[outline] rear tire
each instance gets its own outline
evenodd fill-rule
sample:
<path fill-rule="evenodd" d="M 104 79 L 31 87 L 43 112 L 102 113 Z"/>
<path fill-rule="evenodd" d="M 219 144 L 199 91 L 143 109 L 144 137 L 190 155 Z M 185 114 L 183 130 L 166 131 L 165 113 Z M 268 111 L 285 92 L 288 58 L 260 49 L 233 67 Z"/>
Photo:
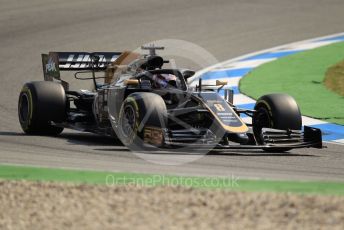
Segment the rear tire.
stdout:
<path fill-rule="evenodd" d="M 20 125 L 26 134 L 43 135 L 58 135 L 63 131 L 63 127 L 57 127 L 52 125 L 51 122 L 61 122 L 65 120 L 66 116 L 66 97 L 64 89 L 61 84 L 45 81 L 41 81 L 37 82 L 30 82 L 25 84 L 20 92 L 18 104 L 18 113 Z"/>
<path fill-rule="evenodd" d="M 130 94 L 123 102 L 120 110 L 119 119 L 119 125 L 118 127 L 119 137 L 123 144 L 130 148 L 132 150 L 140 150 L 144 149 L 145 145 L 145 141 L 147 138 L 147 128 L 152 132 L 156 134 L 155 139 L 150 141 L 157 141 L 157 143 L 148 143 L 152 146 L 159 147 L 163 145 L 162 127 L 165 127 L 167 123 L 167 112 L 166 105 L 163 99 L 158 95 L 153 93 L 143 92 Z M 145 135 L 145 130 L 146 132 L 146 138 Z"/>
<path fill-rule="evenodd" d="M 285 130 L 291 129 L 294 130 L 301 130 L 302 126 L 302 119 L 301 115 L 300 110 L 294 98 L 288 95 L 284 94 L 268 94 L 270 95 L 265 95 L 259 98 L 254 108 L 256 112 L 254 114 L 252 119 L 253 129 L 254 135 L 258 144 L 264 145 L 265 143 L 262 136 L 262 128 L 269 128 Z M 281 149 L 264 149 L 265 151 L 272 152 L 283 152 L 291 149 Z"/>

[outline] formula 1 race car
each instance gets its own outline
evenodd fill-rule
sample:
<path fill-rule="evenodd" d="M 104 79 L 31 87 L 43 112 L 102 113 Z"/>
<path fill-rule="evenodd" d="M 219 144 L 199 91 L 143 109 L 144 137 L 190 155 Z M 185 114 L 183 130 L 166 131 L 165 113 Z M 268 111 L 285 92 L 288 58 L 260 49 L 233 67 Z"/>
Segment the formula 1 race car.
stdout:
<path fill-rule="evenodd" d="M 120 139 L 125 146 L 136 150 L 148 146 L 155 148 L 182 148 L 186 146 L 193 150 L 200 148 L 239 149 L 262 149 L 268 151 L 287 151 L 293 148 L 313 147 L 322 148 L 321 130 L 302 125 L 301 115 L 298 105 L 292 97 L 284 94 L 272 94 L 263 96 L 256 102 L 254 110 L 242 109 L 233 105 L 233 92 L 224 81 L 216 81 L 215 85 L 203 85 L 201 79 L 193 85 L 187 83 L 196 72 L 186 69 L 162 68 L 164 64 L 169 62 L 156 54 L 156 50 L 165 49 L 162 47 L 147 46 L 141 48 L 149 51 L 149 55 L 130 52 L 97 52 L 93 53 L 77 52 L 51 52 L 47 54 L 42 54 L 44 81 L 29 82 L 24 85 L 19 96 L 18 111 L 20 124 L 25 133 L 39 135 L 56 135 L 61 133 L 65 127 L 81 131 L 113 136 Z M 73 71 L 76 79 L 89 79 L 93 81 L 94 90 L 70 90 L 70 83 L 60 78 L 60 71 Z M 245 124 L 240 116 L 244 114 L 252 118 L 252 124 Z M 220 91 L 225 95 L 220 97 Z"/>

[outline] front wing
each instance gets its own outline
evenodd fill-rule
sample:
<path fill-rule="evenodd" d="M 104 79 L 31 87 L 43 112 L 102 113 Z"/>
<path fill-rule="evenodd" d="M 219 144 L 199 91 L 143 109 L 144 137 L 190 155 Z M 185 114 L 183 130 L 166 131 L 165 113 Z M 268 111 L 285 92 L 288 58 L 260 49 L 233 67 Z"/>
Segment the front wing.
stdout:
<path fill-rule="evenodd" d="M 304 131 L 294 130 L 282 130 L 263 128 L 262 134 L 264 139 L 265 144 L 239 144 L 235 143 L 223 144 L 211 134 L 209 130 L 205 130 L 196 136 L 192 134 L 188 130 L 168 131 L 165 130 L 163 133 L 164 139 L 165 144 L 170 146 L 181 147 L 191 147 L 215 149 L 224 149 L 222 150 L 231 149 L 260 149 L 281 151 L 286 150 L 297 148 L 323 148 L 322 141 L 322 137 L 321 130 L 319 129 L 307 126 L 304 126 Z"/>

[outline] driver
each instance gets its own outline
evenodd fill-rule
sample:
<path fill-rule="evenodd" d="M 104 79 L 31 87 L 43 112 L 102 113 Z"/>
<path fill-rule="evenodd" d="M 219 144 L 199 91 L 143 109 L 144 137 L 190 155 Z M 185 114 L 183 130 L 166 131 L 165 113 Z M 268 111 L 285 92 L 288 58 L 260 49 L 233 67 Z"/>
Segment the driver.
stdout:
<path fill-rule="evenodd" d="M 154 87 L 159 89 L 164 88 L 168 88 L 170 86 L 177 87 L 176 85 L 176 81 L 177 79 L 175 75 L 171 74 L 154 74 L 153 77 L 153 85 Z"/>

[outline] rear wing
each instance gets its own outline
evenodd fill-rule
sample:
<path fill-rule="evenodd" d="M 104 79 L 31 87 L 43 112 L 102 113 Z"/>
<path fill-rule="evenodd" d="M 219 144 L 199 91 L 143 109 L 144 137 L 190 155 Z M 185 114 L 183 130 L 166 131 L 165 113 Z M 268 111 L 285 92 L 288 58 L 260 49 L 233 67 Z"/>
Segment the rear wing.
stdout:
<path fill-rule="evenodd" d="M 42 54 L 42 60 L 44 79 L 47 81 L 57 81 L 62 83 L 66 89 L 69 85 L 60 79 L 60 71 L 72 71 L 89 70 L 93 70 L 98 71 L 105 70 L 109 64 L 113 62 L 120 56 L 121 52 L 95 52 L 91 53 L 87 52 L 49 52 L 49 54 Z"/>

